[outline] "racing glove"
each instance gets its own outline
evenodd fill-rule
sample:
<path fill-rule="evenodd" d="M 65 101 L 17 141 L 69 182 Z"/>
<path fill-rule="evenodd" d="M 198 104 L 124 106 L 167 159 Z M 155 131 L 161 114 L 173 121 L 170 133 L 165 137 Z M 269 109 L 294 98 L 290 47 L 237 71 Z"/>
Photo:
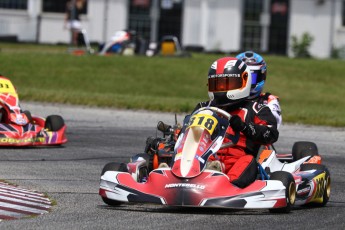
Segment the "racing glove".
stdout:
<path fill-rule="evenodd" d="M 232 129 L 236 132 L 240 132 L 244 131 L 247 127 L 247 124 L 246 123 L 242 121 L 240 117 L 236 115 L 235 115 L 231 117 L 229 122 Z"/>

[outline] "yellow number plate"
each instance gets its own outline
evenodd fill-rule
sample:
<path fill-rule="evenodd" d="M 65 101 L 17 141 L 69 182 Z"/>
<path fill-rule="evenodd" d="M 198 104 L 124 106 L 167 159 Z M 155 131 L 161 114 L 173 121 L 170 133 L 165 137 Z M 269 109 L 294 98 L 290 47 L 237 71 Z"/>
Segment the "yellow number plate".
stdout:
<path fill-rule="evenodd" d="M 197 114 L 192 116 L 189 122 L 189 127 L 201 127 L 208 130 L 211 135 L 214 131 L 218 123 L 217 119 L 210 115 L 204 114 Z"/>
<path fill-rule="evenodd" d="M 15 89 L 13 85 L 10 80 L 2 78 L 0 78 L 0 93 L 8 93 L 12 95 L 17 97 L 17 94 Z"/>

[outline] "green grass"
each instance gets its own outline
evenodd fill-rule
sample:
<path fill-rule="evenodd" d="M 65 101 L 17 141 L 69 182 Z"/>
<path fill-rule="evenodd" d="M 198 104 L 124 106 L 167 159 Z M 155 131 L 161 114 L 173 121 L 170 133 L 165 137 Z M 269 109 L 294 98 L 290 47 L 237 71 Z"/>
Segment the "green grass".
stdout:
<path fill-rule="evenodd" d="M 67 46 L 52 46 L 0 43 L 0 73 L 10 78 L 18 90 L 21 100 L 51 102 L 131 109 L 145 109 L 158 111 L 179 112 L 190 112 L 199 101 L 207 100 L 207 72 L 212 62 L 223 55 L 193 54 L 192 58 L 171 58 L 132 56 L 99 56 L 95 55 L 75 56 L 67 53 Z M 345 126 L 344 90 L 345 84 L 342 74 L 345 70 L 345 62 L 341 60 L 292 59 L 276 56 L 264 56 L 268 65 L 268 80 L 264 90 L 280 96 L 284 122 L 289 122 L 319 125 L 340 126 Z"/>

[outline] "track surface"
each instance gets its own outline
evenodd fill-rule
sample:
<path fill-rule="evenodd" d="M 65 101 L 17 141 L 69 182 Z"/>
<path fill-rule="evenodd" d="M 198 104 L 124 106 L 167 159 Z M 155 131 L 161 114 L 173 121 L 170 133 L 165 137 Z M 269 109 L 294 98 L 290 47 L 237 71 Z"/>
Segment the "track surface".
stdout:
<path fill-rule="evenodd" d="M 291 147 L 295 141 L 303 140 L 316 142 L 324 158 L 324 162 L 330 169 L 332 181 L 331 199 L 325 208 L 316 208 L 304 207 L 293 210 L 290 214 L 278 215 L 271 214 L 266 210 L 238 210 L 181 208 L 168 208 L 159 206 L 142 204 L 134 205 L 125 205 L 115 208 L 104 205 L 98 194 L 98 189 L 101 170 L 106 163 L 113 161 L 125 161 L 135 153 L 142 152 L 145 145 L 146 136 L 156 136 L 155 126 L 159 120 L 172 124 L 174 120 L 174 114 L 159 114 L 142 111 L 132 111 L 84 108 L 55 105 L 42 105 L 31 103 L 23 103 L 23 107 L 33 113 L 44 117 L 51 114 L 60 114 L 65 118 L 68 129 L 67 133 L 69 141 L 64 147 L 56 148 L 32 148 L 24 149 L 4 148 L 0 150 L 0 178 L 17 184 L 22 187 L 39 191 L 47 194 L 58 203 L 52 208 L 52 212 L 35 218 L 5 221 L 0 223 L 0 229 L 132 229 L 265 229 L 344 229 L 345 223 L 345 178 L 345 160 L 344 153 L 345 129 L 339 129 L 293 125 L 282 125 L 280 132 L 280 138 L 276 145 L 277 150 L 282 153 L 291 152 Z M 183 116 L 179 115 L 177 121 L 181 121 Z"/>

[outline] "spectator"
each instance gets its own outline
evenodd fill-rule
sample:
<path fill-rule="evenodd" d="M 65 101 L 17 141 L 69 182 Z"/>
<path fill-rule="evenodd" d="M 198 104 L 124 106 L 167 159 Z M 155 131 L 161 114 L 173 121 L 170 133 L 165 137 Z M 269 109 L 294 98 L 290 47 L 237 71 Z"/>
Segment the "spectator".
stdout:
<path fill-rule="evenodd" d="M 85 4 L 85 0 L 71 0 L 66 3 L 66 13 L 64 25 L 64 28 L 69 29 L 71 32 L 71 44 L 75 46 L 79 45 L 78 44 L 78 36 L 81 30 L 81 24 L 80 15 L 83 9 Z"/>

